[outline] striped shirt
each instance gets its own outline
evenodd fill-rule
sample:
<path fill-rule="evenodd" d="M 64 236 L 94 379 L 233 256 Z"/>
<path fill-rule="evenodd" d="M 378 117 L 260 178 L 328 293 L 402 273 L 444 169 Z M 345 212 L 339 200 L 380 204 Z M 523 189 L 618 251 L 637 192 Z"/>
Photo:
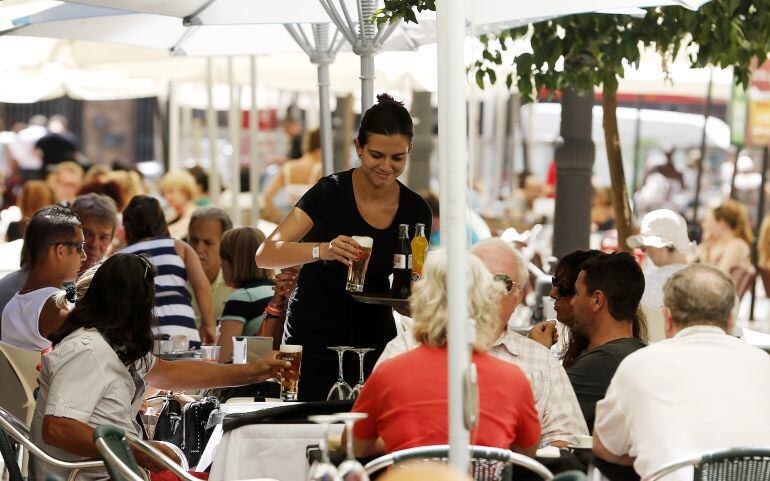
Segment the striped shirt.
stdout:
<path fill-rule="evenodd" d="M 154 313 L 158 321 L 158 326 L 153 328 L 154 334 L 185 335 L 189 339 L 191 348 L 198 347 L 200 343 L 200 336 L 195 324 L 195 315 L 192 308 L 190 295 L 186 287 L 187 281 L 187 274 L 185 264 L 174 248 L 175 240 L 171 238 L 158 238 L 135 243 L 125 248 L 120 252 L 145 255 L 157 269 L 157 275 L 155 279 L 155 302 Z"/>
<path fill-rule="evenodd" d="M 221 320 L 233 320 L 244 324 L 242 335 L 247 336 L 257 336 L 265 317 L 265 309 L 274 295 L 273 282 L 269 280 L 252 282 L 237 289 L 230 295 L 225 304 L 222 315 Z"/>

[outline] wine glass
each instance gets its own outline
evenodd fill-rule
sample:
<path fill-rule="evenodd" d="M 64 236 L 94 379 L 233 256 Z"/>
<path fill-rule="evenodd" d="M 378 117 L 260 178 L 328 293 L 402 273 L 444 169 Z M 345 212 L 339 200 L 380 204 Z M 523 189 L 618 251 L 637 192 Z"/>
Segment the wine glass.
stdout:
<path fill-rule="evenodd" d="M 336 418 L 344 422 L 346 427 L 347 435 L 346 441 L 347 447 L 347 456 L 345 461 L 338 466 L 338 471 L 341 481 L 369 481 L 369 478 L 363 465 L 355 458 L 353 450 L 353 426 L 356 421 L 366 418 L 368 415 L 365 413 L 353 412 L 336 414 Z"/>
<path fill-rule="evenodd" d="M 364 360 L 365 354 L 375 349 L 372 348 L 356 348 L 351 350 L 357 353 L 359 357 L 359 361 L 360 375 L 358 384 L 354 387 L 350 399 L 356 399 L 360 393 L 364 383 Z"/>
<path fill-rule="evenodd" d="M 322 436 L 319 444 L 321 452 L 321 459 L 314 462 L 308 473 L 308 481 L 341 481 L 337 469 L 331 462 L 329 456 L 328 437 L 330 424 L 338 421 L 337 417 L 333 415 L 315 415 L 308 417 L 308 420 L 322 425 Z"/>
<path fill-rule="evenodd" d="M 337 346 L 335 347 L 328 347 L 328 348 L 337 352 L 338 356 L 338 380 L 331 388 L 327 397 L 327 400 L 345 400 L 349 399 L 353 391 L 349 384 L 344 380 L 343 373 L 343 358 L 344 352 L 353 349 L 351 346 Z"/>

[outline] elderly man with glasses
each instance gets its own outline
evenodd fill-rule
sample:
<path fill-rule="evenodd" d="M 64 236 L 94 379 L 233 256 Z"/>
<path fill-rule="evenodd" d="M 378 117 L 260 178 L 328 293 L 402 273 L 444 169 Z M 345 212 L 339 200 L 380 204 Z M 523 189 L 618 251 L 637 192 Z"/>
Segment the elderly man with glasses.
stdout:
<path fill-rule="evenodd" d="M 481 241 L 472 247 L 471 252 L 480 258 L 496 279 L 504 283 L 508 292 L 501 300 L 500 311 L 499 337 L 488 353 L 518 366 L 530 381 L 541 426 L 541 443 L 563 447 L 572 442 L 574 435 L 588 435 L 588 429 L 575 394 L 565 371 L 556 358 L 544 346 L 509 329 L 508 322 L 516 308 L 523 300 L 528 274 L 526 266 L 519 254 L 510 244 L 499 238 L 489 238 Z M 379 360 L 378 365 L 386 360 L 419 346 L 408 329 L 388 344 Z"/>

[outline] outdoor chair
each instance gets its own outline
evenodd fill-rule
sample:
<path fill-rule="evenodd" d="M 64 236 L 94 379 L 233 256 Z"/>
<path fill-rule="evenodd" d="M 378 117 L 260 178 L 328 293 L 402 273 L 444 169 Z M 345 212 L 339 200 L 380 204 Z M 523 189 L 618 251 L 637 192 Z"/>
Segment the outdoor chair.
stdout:
<path fill-rule="evenodd" d="M 553 474 L 544 466 L 532 458 L 504 449 L 480 446 L 470 446 L 471 456 L 471 464 L 469 468 L 469 474 L 475 481 L 498 481 L 511 479 L 511 472 L 510 467 L 514 465 L 525 468 L 533 472 L 546 481 L 554 480 Z M 449 450 L 449 445 L 434 445 L 400 450 L 378 458 L 366 464 L 365 469 L 370 476 L 375 473 L 390 466 L 396 466 L 406 461 L 417 460 L 447 462 Z"/>
<path fill-rule="evenodd" d="M 576 470 L 570 470 L 559 473 L 554 476 L 553 481 L 587 481 L 587 476 L 584 472 Z"/>
<path fill-rule="evenodd" d="M 100 425 L 93 432 L 93 437 L 94 443 L 102 458 L 112 481 L 149 481 L 145 471 L 138 464 L 131 450 L 125 440 L 125 436 L 124 431 L 116 427 L 108 425 Z"/>
<path fill-rule="evenodd" d="M 138 467 L 130 448 L 134 448 L 151 458 L 156 462 L 172 472 L 183 481 L 201 481 L 189 474 L 187 466 L 178 464 L 149 443 L 114 426 L 105 425 L 97 427 L 94 433 L 94 441 L 107 466 L 113 481 L 141 481 L 145 471 Z M 177 454 L 184 463 L 185 459 L 182 452 L 178 450 Z M 117 478 L 113 471 L 117 471 L 123 477 Z M 167 445 L 173 449 L 173 444 L 163 443 Z"/>
<path fill-rule="evenodd" d="M 104 463 L 98 460 L 90 461 L 75 462 L 63 461 L 52 457 L 41 449 L 30 440 L 30 432 L 29 428 L 17 418 L 4 409 L 0 407 L 0 430 L 16 442 L 32 456 L 36 458 L 42 463 L 59 468 L 70 472 L 67 481 L 73 481 L 78 472 L 82 470 L 99 468 L 104 469 Z"/>
<path fill-rule="evenodd" d="M 750 265 L 738 265 L 740 266 L 735 266 L 730 269 L 730 275 L 734 281 L 739 300 L 742 299 L 745 294 L 750 291 L 753 284 L 756 281 L 757 273 L 756 269 Z"/>
<path fill-rule="evenodd" d="M 0 372 L 5 383 L 0 393 L 0 407 L 4 408 L 29 425 L 31 421 L 35 406 L 34 390 L 37 386 L 36 380 L 37 376 L 36 368 L 42 356 L 39 351 L 21 349 L 14 346 L 0 342 Z"/>
<path fill-rule="evenodd" d="M 708 451 L 676 460 L 662 467 L 642 481 L 655 481 L 677 470 L 692 466 L 694 470 L 693 481 L 770 481 L 770 446 L 763 446 L 759 447 L 740 447 Z"/>
<path fill-rule="evenodd" d="M 21 448 L 17 454 L 10 440 L 4 431 L 0 428 L 0 452 L 5 468 L 8 472 L 8 481 L 24 481 L 18 460 L 18 456 L 21 452 Z M 2 477 L 2 473 L 0 473 L 0 478 Z"/>

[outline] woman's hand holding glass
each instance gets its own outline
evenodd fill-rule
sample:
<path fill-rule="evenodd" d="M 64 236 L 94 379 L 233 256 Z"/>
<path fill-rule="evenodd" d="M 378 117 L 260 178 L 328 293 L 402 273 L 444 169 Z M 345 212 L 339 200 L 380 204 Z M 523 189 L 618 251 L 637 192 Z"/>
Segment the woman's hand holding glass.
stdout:
<path fill-rule="evenodd" d="M 289 268 L 281 269 L 280 273 L 275 278 L 275 294 L 283 297 L 287 299 L 296 286 L 299 269 L 299 266 L 295 266 Z"/>
<path fill-rule="evenodd" d="M 360 246 L 352 237 L 341 235 L 326 244 L 321 246 L 320 256 L 322 260 L 336 260 L 346 265 L 359 258 L 363 253 Z"/>

